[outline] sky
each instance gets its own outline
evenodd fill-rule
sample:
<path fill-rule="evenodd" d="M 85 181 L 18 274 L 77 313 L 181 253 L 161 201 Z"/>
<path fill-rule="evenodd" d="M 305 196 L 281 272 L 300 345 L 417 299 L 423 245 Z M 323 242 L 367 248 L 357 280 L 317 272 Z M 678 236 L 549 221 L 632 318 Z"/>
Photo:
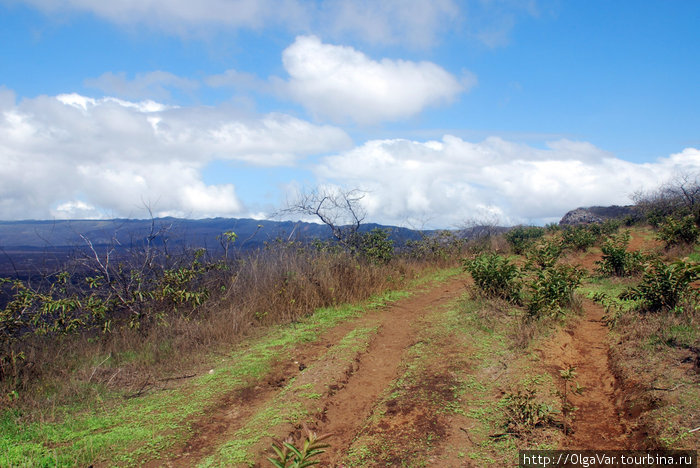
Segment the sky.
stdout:
<path fill-rule="evenodd" d="M 306 190 L 363 190 L 367 221 L 417 228 L 452 228 L 479 221 L 507 224 L 556 222 L 571 208 L 594 205 L 629 204 L 635 191 L 648 191 L 681 174 L 700 173 L 700 3 L 696 0 L 203 0 L 0 0 L 0 219 L 68 219 L 167 216 L 194 218 L 223 217 L 270 218 Z"/>

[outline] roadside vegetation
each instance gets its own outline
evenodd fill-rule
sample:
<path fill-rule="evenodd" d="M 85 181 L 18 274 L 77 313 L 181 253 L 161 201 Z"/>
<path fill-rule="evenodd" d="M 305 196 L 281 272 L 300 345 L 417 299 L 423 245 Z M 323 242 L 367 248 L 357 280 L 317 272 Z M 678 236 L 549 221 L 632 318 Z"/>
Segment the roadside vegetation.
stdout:
<path fill-rule="evenodd" d="M 465 290 L 418 315 L 417 323 L 392 322 L 390 326 L 411 327 L 394 379 L 382 391 L 343 452 L 343 466 L 502 466 L 514 463 L 518 450 L 567 448 L 576 435 L 589 388 L 581 384 L 584 370 L 563 361 L 547 361 L 549 355 L 562 353 L 596 301 L 605 327 L 606 369 L 612 369 L 615 391 L 614 408 L 628 448 L 699 448 L 700 372 L 700 188 L 695 180 L 683 176 L 650 193 L 635 193 L 636 215 L 579 226 L 522 226 L 467 241 L 448 231 L 397 248 L 385 230 L 361 231 L 360 192 L 306 194 L 288 210 L 317 217 L 332 229 L 334 241 L 305 244 L 278 239 L 259 251 L 242 253 L 233 232 L 221 233 L 225 256 L 213 258 L 204 250 L 166 252 L 151 239 L 120 260 L 90 247 L 88 254 L 36 281 L 1 280 L 0 339 L 0 465 L 61 466 L 99 462 L 127 466 L 155 460 L 176 448 L 201 466 L 303 466 L 326 461 L 334 449 L 334 436 L 324 432 L 329 402 L 357 370 L 382 332 L 380 322 L 367 319 L 390 303 L 464 274 Z M 198 415 L 226 406 L 240 408 L 208 436 Z M 326 342 L 327 333 L 351 322 L 351 327 Z M 200 445 L 224 431 L 226 436 L 204 449 Z M 293 360 L 304 350 L 308 361 Z M 177 385 L 189 381 L 185 392 Z"/>

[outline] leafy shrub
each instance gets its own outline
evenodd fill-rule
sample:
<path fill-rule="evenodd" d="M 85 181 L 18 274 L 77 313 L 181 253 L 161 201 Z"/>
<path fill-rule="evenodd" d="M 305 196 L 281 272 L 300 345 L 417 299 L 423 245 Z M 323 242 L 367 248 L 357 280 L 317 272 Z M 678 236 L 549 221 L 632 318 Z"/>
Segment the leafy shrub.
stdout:
<path fill-rule="evenodd" d="M 547 240 L 542 240 L 533 245 L 526 253 L 529 265 L 539 267 L 540 269 L 552 267 L 557 261 L 561 255 L 562 251 L 562 246 L 561 242 L 555 239 L 551 239 Z"/>
<path fill-rule="evenodd" d="M 566 265 L 556 265 L 539 271 L 534 278 L 528 285 L 531 292 L 531 299 L 528 305 L 528 313 L 532 316 L 540 316 L 548 312 L 554 314 L 560 313 L 564 307 L 571 306 L 573 299 L 573 292 L 580 285 L 584 272 L 577 267 Z"/>
<path fill-rule="evenodd" d="M 552 407 L 542 402 L 539 402 L 535 391 L 531 389 L 526 389 L 508 393 L 505 395 L 502 401 L 506 417 L 505 426 L 506 432 L 521 435 L 529 432 L 536 427 L 554 423 L 553 415 L 554 411 Z"/>
<path fill-rule="evenodd" d="M 359 242 L 359 251 L 361 255 L 373 263 L 380 264 L 386 264 L 394 257 L 394 251 L 393 240 L 389 239 L 389 234 L 385 229 L 376 228 L 371 231 L 360 235 Z"/>
<path fill-rule="evenodd" d="M 504 299 L 517 304 L 520 300 L 521 283 L 520 278 L 521 274 L 517 266 L 511 263 L 509 259 L 494 253 L 484 253 L 473 259 L 467 259 L 463 260 L 464 269 L 470 273 L 474 280 L 477 287 L 488 297 L 496 297 Z"/>
<path fill-rule="evenodd" d="M 600 224 L 600 231 L 602 235 L 610 235 L 617 232 L 623 223 L 623 221 L 618 219 L 608 219 Z"/>
<path fill-rule="evenodd" d="M 638 286 L 623 293 L 623 297 L 635 300 L 641 300 L 643 309 L 649 311 L 672 310 L 679 302 L 689 291 L 691 283 L 700 277 L 700 264 L 684 262 L 680 260 L 667 265 L 659 259 L 649 263 L 646 268 L 642 280 Z"/>
<path fill-rule="evenodd" d="M 628 252 L 627 249 L 630 238 L 629 230 L 625 232 L 617 235 L 608 237 L 603 244 L 601 248 L 603 254 L 601 261 L 595 262 L 598 266 L 597 270 L 604 275 L 624 277 L 641 271 L 643 266 L 644 256 L 639 252 Z"/>
<path fill-rule="evenodd" d="M 579 226 L 569 227 L 562 232 L 562 241 L 565 248 L 567 248 L 578 251 L 583 251 L 596 244 L 600 228 L 595 224 L 585 226 Z"/>
<path fill-rule="evenodd" d="M 665 218 L 659 225 L 658 238 L 665 242 L 667 248 L 674 245 L 685 244 L 694 244 L 697 240 L 700 233 L 695 223 L 695 219 L 691 214 L 678 219 L 670 216 Z"/>
<path fill-rule="evenodd" d="M 542 237 L 546 232 L 544 228 L 535 226 L 517 226 L 505 233 L 504 237 L 515 254 L 521 254 L 531 245 L 534 240 Z"/>

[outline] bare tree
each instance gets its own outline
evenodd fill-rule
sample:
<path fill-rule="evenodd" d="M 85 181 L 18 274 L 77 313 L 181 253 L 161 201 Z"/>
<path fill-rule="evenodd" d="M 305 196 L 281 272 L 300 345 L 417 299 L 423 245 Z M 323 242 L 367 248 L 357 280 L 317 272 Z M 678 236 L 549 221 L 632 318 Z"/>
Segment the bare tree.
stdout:
<path fill-rule="evenodd" d="M 681 213 L 693 214 L 699 222 L 700 220 L 700 174 L 696 173 L 679 173 L 668 181 L 655 190 L 647 192 L 643 191 L 638 191 L 632 194 L 632 198 L 636 205 L 647 215 L 666 216 L 676 213 Z"/>
<path fill-rule="evenodd" d="M 350 245 L 366 215 L 366 211 L 362 205 L 362 200 L 367 193 L 358 189 L 345 190 L 325 187 L 300 192 L 295 200 L 287 203 L 287 207 L 277 213 L 281 215 L 293 215 L 314 216 L 331 228 L 332 234 L 341 244 Z"/>

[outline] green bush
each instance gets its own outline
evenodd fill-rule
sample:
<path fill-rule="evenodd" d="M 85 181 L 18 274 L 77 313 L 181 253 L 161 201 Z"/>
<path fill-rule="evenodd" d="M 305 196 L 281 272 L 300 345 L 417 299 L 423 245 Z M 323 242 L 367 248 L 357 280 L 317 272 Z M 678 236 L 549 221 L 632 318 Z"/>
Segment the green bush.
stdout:
<path fill-rule="evenodd" d="M 546 313 L 557 314 L 561 312 L 563 308 L 570 306 L 572 303 L 574 290 L 580 285 L 584 272 L 577 267 L 566 265 L 556 265 L 539 271 L 528 285 L 531 293 L 531 298 L 528 304 L 528 312 L 530 316 L 541 316 Z"/>
<path fill-rule="evenodd" d="M 700 264 L 684 262 L 680 260 L 667 265 L 659 259 L 648 264 L 640 284 L 624 293 L 622 297 L 642 301 L 642 309 L 650 312 L 673 309 L 685 295 L 690 292 L 690 284 L 700 277 Z"/>
<path fill-rule="evenodd" d="M 600 227 L 596 224 L 592 224 L 585 226 L 579 226 L 569 227 L 563 231 L 562 236 L 563 247 L 578 251 L 584 251 L 595 244 L 600 233 Z"/>
<path fill-rule="evenodd" d="M 557 261 L 561 255 L 562 251 L 562 245 L 560 241 L 556 239 L 545 239 L 534 244 L 526 253 L 529 267 L 547 268 L 552 267 Z"/>
<path fill-rule="evenodd" d="M 501 402 L 503 406 L 506 419 L 504 423 L 504 429 L 509 433 L 517 435 L 523 435 L 531 431 L 537 427 L 554 423 L 554 409 L 549 405 L 539 401 L 535 391 L 531 389 L 525 389 L 507 393 L 503 398 Z"/>
<path fill-rule="evenodd" d="M 521 283 L 520 281 L 521 273 L 517 266 L 511 263 L 509 259 L 494 253 L 484 253 L 473 259 L 463 259 L 464 269 L 470 273 L 473 278 L 476 285 L 487 297 L 498 297 L 514 303 L 520 303 L 520 297 Z"/>
<path fill-rule="evenodd" d="M 608 237 L 603 244 L 601 248 L 603 254 L 601 261 L 595 262 L 598 266 L 597 270 L 603 275 L 625 277 L 639 272 L 643 269 L 644 255 L 639 252 L 628 252 L 627 249 L 630 238 L 629 230 L 617 235 Z"/>
<path fill-rule="evenodd" d="M 543 237 L 546 231 L 545 228 L 534 226 L 517 226 L 506 232 L 504 236 L 506 240 L 515 254 L 521 254 L 532 244 L 534 240 Z"/>
<path fill-rule="evenodd" d="M 656 237 L 665 242 L 667 248 L 674 245 L 685 244 L 694 244 L 697 240 L 700 233 L 695 223 L 695 219 L 691 214 L 678 219 L 670 216 L 665 218 L 659 225 L 659 231 Z"/>
<path fill-rule="evenodd" d="M 363 257 L 376 264 L 386 264 L 394 257 L 394 249 L 393 240 L 389 239 L 389 234 L 385 229 L 376 228 L 371 231 L 360 235 L 359 244 L 359 251 Z"/>

